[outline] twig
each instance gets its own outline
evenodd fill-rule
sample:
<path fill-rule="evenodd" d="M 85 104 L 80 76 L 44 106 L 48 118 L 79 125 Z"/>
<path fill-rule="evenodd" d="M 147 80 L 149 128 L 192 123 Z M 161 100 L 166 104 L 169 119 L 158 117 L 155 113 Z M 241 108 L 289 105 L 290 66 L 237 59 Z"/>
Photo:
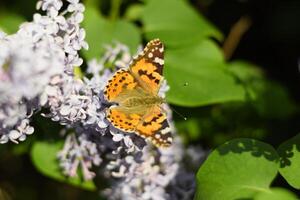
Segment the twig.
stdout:
<path fill-rule="evenodd" d="M 232 27 L 227 37 L 224 42 L 223 46 L 223 50 L 224 54 L 226 60 L 229 60 L 232 56 L 240 41 L 242 37 L 245 33 L 250 27 L 252 23 L 252 22 L 249 16 L 242 16 Z"/>

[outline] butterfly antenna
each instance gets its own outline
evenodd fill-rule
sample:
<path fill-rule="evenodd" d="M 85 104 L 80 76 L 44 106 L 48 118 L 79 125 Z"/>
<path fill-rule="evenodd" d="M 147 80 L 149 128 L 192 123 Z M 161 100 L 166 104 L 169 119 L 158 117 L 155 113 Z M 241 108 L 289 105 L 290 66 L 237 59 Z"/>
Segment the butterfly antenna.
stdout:
<path fill-rule="evenodd" d="M 184 116 L 173 108 L 171 106 L 170 108 L 171 110 L 179 116 L 183 118 L 185 120 L 187 120 L 187 117 Z"/>
<path fill-rule="evenodd" d="M 187 120 L 187 117 L 184 116 L 176 110 L 174 108 L 170 107 L 171 110 L 179 116 L 183 118 L 185 120 Z M 186 82 L 182 85 L 186 87 L 187 85 L 188 87 L 188 82 Z"/>

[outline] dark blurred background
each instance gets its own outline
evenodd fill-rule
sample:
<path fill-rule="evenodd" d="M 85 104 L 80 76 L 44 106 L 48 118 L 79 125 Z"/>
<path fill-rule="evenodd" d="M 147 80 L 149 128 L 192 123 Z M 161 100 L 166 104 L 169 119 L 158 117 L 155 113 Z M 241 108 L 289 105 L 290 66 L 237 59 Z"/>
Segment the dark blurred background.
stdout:
<path fill-rule="evenodd" d="M 299 100 L 300 96 L 299 90 L 300 80 L 299 64 L 300 30 L 300 24 L 298 23 L 300 18 L 300 1 L 294 0 L 251 0 L 242 0 L 238 1 L 230 0 L 226 1 L 216 0 L 211 2 L 209 6 L 204 8 L 200 1 L 192 1 L 200 10 L 202 7 L 206 15 L 214 24 L 226 34 L 228 33 L 232 25 L 242 16 L 248 15 L 252 20 L 252 24 L 250 28 L 245 34 L 239 44 L 233 56 L 233 59 L 245 59 L 253 62 L 263 67 L 269 77 L 278 80 L 288 87 L 291 93 L 296 100 Z"/>
<path fill-rule="evenodd" d="M 269 79 L 277 81 L 286 87 L 294 102 L 299 102 L 300 98 L 300 74 L 299 70 L 300 54 L 300 1 L 298 0 L 193 0 L 189 0 L 193 7 L 203 14 L 217 27 L 223 32 L 226 38 L 232 27 L 241 17 L 248 16 L 252 22 L 249 28 L 242 37 L 238 45 L 230 59 L 243 59 L 258 65 L 265 71 L 266 75 Z M 29 157 L 22 148 L 26 149 L 30 145 L 31 141 L 29 138 L 20 149 L 12 147 L 12 144 L 8 145 L 0 146 L 0 188 L 5 189 L 1 194 L 0 190 L 0 198 L 4 196 L 6 191 L 13 199 L 23 200 L 50 199 L 100 199 L 98 192 L 89 192 L 61 183 L 55 181 L 41 175 L 32 165 Z M 1 19 L 1 13 L 10 12 L 23 16 L 27 20 L 32 20 L 32 15 L 35 11 L 36 0 L 0 0 L 0 21 Z M 289 138 L 300 130 L 299 122 L 300 116 L 296 115 L 287 122 L 283 122 L 277 125 L 278 133 L 288 127 L 291 129 L 286 135 L 283 131 L 282 136 L 277 138 L 267 137 L 268 142 L 276 145 L 284 139 Z M 126 9 L 129 5 L 143 1 L 125 0 L 122 3 L 122 9 Z M 109 0 L 102 0 L 102 9 L 104 12 L 110 7 Z M 284 181 L 279 178 L 275 180 L 275 185 L 282 185 L 287 186 Z M 277 122 L 272 121 L 267 124 L 272 127 L 272 124 Z"/>

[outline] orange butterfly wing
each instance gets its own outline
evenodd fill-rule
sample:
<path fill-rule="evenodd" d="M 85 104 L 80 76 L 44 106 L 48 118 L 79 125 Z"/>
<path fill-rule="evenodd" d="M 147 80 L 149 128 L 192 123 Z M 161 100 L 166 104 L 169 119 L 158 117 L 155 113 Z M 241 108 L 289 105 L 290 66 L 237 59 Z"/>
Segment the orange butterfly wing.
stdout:
<path fill-rule="evenodd" d="M 108 82 L 104 90 L 104 95 L 107 100 L 111 102 L 115 101 L 124 90 L 134 90 L 137 85 L 138 84 L 135 79 L 128 70 L 120 69 L 114 75 Z"/>
<path fill-rule="evenodd" d="M 114 107 L 109 109 L 107 114 L 107 118 L 114 126 L 115 127 L 126 132 L 135 132 L 136 130 L 137 125 L 139 124 L 142 116 L 141 116 L 138 114 L 129 114 L 123 111 L 117 107 Z"/>
<path fill-rule="evenodd" d="M 162 111 L 160 107 L 156 106 L 149 112 L 149 113 L 145 115 L 144 119 L 137 125 L 136 130 L 141 136 L 150 139 L 153 144 L 159 147 L 167 147 L 171 145 L 173 139 L 172 138 L 171 129 L 167 120 L 167 118 L 166 114 Z"/>
<path fill-rule="evenodd" d="M 133 60 L 130 67 L 130 70 L 134 76 L 140 83 L 143 88 L 156 95 L 160 87 L 160 83 L 163 78 L 162 73 L 163 73 L 164 57 L 164 47 L 160 40 L 156 39 L 149 42 L 142 53 L 138 55 L 138 57 L 134 59 Z"/>

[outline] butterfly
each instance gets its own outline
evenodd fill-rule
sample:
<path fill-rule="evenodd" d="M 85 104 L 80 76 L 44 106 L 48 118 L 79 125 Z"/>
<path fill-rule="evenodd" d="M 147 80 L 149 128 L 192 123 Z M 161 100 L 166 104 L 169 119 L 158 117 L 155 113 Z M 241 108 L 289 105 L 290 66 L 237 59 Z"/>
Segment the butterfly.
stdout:
<path fill-rule="evenodd" d="M 115 72 L 111 79 L 109 79 L 104 91 L 104 96 L 107 101 L 114 104 L 106 110 L 106 117 L 113 126 L 125 132 L 131 132 L 150 140 L 156 147 L 167 147 L 171 145 L 173 139 L 172 138 L 171 129 L 167 120 L 167 116 L 162 106 L 165 101 L 158 94 L 163 79 L 164 51 L 164 47 L 162 43 L 159 39 L 154 39 L 149 42 L 141 53 L 130 62 L 128 69 L 121 69 Z"/>

